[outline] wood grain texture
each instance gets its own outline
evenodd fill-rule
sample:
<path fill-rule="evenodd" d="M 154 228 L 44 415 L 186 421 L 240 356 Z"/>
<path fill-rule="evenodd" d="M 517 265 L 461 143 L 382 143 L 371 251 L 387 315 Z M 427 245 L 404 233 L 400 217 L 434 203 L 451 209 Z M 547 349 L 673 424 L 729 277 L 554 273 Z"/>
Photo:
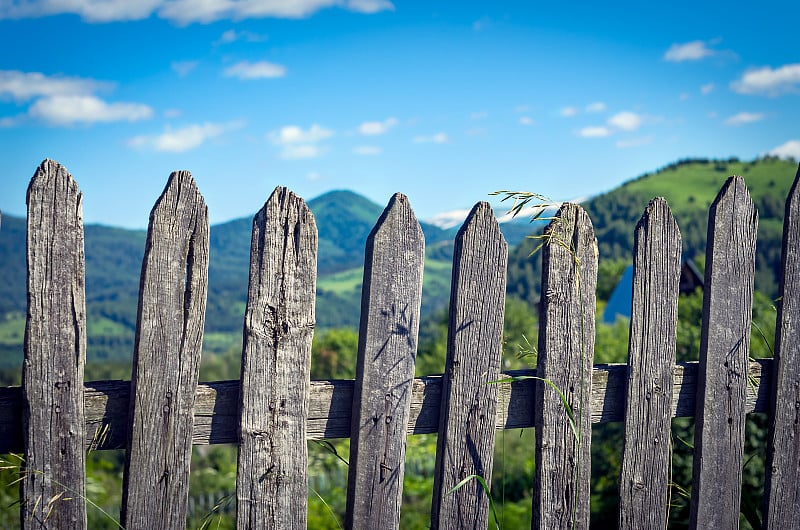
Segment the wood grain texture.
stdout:
<path fill-rule="evenodd" d="M 690 528 L 711 529 L 738 529 L 742 476 L 746 398 L 749 391 L 747 378 L 758 215 L 751 200 L 744 181 L 741 177 L 730 177 L 710 207 L 706 256 L 703 316 L 696 409 L 693 479 L 690 515 Z"/>
<path fill-rule="evenodd" d="M 782 251 L 782 280 L 780 286 L 780 302 L 778 306 L 775 347 L 775 372 L 773 390 L 771 398 L 770 432 L 768 445 L 764 502 L 764 528 L 781 530 L 800 529 L 800 517 L 797 510 L 800 505 L 800 415 L 800 322 L 796 317 L 800 311 L 800 166 L 786 203 Z"/>
<path fill-rule="evenodd" d="M 256 215 L 253 222 L 248 298 L 244 320 L 244 348 L 242 360 L 237 485 L 237 529 L 290 529 L 306 527 L 308 489 L 307 485 L 308 463 L 306 435 L 310 381 L 311 346 L 314 328 L 317 255 L 317 231 L 314 218 L 304 201 L 286 188 L 276 188 L 265 205 Z"/>
<path fill-rule="evenodd" d="M 185 528 L 192 440 L 194 403 L 204 326 L 208 278 L 209 227 L 206 205 L 189 171 L 172 172 L 164 191 L 152 209 L 143 262 L 131 385 L 128 439 L 123 482 L 122 523 L 128 530 L 159 528 L 163 530 Z"/>
<path fill-rule="evenodd" d="M 404 471 L 406 440 L 406 428 L 409 416 L 418 336 L 424 253 L 424 236 L 406 197 L 395 193 L 367 239 L 363 284 L 356 381 L 352 405 L 350 460 L 345 528 L 384 529 L 398 528 Z"/>
<path fill-rule="evenodd" d="M 102 450 L 125 448 L 130 389 L 129 381 L 97 381 L 85 383 L 84 392 L 86 425 L 86 447 Z M 200 383 L 196 389 L 193 444 L 197 445 L 238 443 L 239 380 Z M 311 381 L 307 427 L 307 439 L 348 438 L 350 434 L 354 380 L 322 380 Z M 624 421 L 625 396 L 627 387 L 627 364 L 602 364 L 593 367 L 590 406 L 592 424 Z M 535 381 L 531 378 L 498 385 L 498 402 L 495 423 L 497 429 L 529 428 L 534 426 Z M 408 435 L 438 433 L 442 376 L 429 376 L 413 380 L 410 412 L 406 429 Z M 0 453 L 22 452 L 22 387 L 0 388 Z M 672 417 L 693 417 L 695 410 L 698 362 L 677 363 L 673 368 Z M 758 359 L 749 363 L 748 378 L 756 391 L 747 393 L 746 413 L 769 411 L 772 359 Z M 535 377 L 536 370 L 517 370 L 502 373 L 501 377 Z"/>
<path fill-rule="evenodd" d="M 536 468 L 534 487 L 532 527 L 549 530 L 573 528 L 588 529 L 589 521 L 591 423 L 590 416 L 591 378 L 595 331 L 595 303 L 598 251 L 591 220 L 582 208 L 573 204 L 564 204 L 545 232 L 547 243 L 542 250 L 542 300 L 540 304 L 540 325 L 538 351 L 537 375 L 549 381 L 562 392 L 574 416 L 573 425 L 563 402 L 555 389 L 541 381 L 537 383 L 535 416 L 536 438 Z"/>
<path fill-rule="evenodd" d="M 25 332 L 22 387 L 24 459 L 21 506 L 21 521 L 23 528 L 86 528 L 85 479 L 83 376 L 86 348 L 85 268 L 82 197 L 77 184 L 64 167 L 52 160 L 44 160 L 32 178 L 27 193 L 27 298 L 28 308 Z"/>
<path fill-rule="evenodd" d="M 667 203 L 662 197 L 652 200 L 635 229 L 634 250 L 632 312 L 630 330 L 625 428 L 625 439 L 619 484 L 620 494 L 619 528 L 632 530 L 665 528 L 667 523 L 671 469 L 670 441 L 671 435 L 673 368 L 675 364 L 681 251 L 681 235 Z"/>
<path fill-rule="evenodd" d="M 459 231 L 455 240 L 445 372 L 442 381 L 440 424 L 438 435 L 431 518 L 431 529 L 484 529 L 488 526 L 489 498 L 479 481 L 474 480 L 448 495 L 457 484 L 470 475 L 480 475 L 487 484 L 491 484 L 494 448 L 498 385 L 488 383 L 499 379 L 501 362 L 508 248 L 489 203 L 481 202 L 475 206 Z"/>

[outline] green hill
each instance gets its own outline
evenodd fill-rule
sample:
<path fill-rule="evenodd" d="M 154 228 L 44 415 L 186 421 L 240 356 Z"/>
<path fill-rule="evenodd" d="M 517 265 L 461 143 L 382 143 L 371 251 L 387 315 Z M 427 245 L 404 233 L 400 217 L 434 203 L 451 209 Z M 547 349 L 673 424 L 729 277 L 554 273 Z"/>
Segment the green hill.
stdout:
<path fill-rule="evenodd" d="M 615 190 L 595 197 L 583 204 L 592 219 L 597 237 L 601 264 L 614 260 L 632 260 L 634 228 L 650 200 L 658 195 L 666 198 L 681 230 L 684 256 L 704 261 L 709 207 L 727 178 L 731 175 L 744 176 L 759 215 L 756 269 L 756 288 L 771 297 L 777 296 L 777 281 L 779 270 L 785 201 L 797 171 L 796 163 L 771 157 L 744 162 L 737 159 L 721 160 L 694 159 L 680 161 L 627 182 Z M 541 259 L 527 257 L 537 243 L 527 240 L 513 251 L 509 259 L 509 292 L 532 302 L 537 301 Z"/>

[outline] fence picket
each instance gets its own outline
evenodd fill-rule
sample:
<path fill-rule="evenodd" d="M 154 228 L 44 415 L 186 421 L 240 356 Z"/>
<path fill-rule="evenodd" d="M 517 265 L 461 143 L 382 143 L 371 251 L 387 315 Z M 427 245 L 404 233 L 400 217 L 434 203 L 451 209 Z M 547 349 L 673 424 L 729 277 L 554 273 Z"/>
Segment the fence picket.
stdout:
<path fill-rule="evenodd" d="M 784 223 L 780 296 L 776 329 L 775 350 L 775 362 L 771 400 L 771 425 L 768 445 L 763 516 L 764 529 L 800 529 L 800 518 L 797 513 L 800 502 L 800 426 L 798 419 L 800 404 L 800 325 L 796 316 L 800 310 L 800 293 L 797 288 L 800 277 L 800 166 L 786 202 L 786 211 Z"/>
<path fill-rule="evenodd" d="M 27 250 L 28 278 L 27 285 L 28 309 L 25 333 L 22 389 L 23 401 L 24 473 L 22 483 L 21 522 L 23 528 L 51 528 L 78 529 L 86 527 L 83 379 L 86 349 L 85 268 L 82 196 L 77 184 L 62 165 L 46 159 L 35 172 L 28 189 Z"/>
<path fill-rule="evenodd" d="M 305 528 L 307 517 L 307 468 L 306 421 L 308 414 L 311 346 L 315 319 L 314 311 L 317 257 L 317 230 L 313 215 L 303 200 L 285 188 L 276 188 L 267 202 L 254 218 L 251 247 L 249 292 L 244 322 L 244 346 L 241 377 L 238 467 L 237 476 L 237 528 Z"/>
<path fill-rule="evenodd" d="M 548 529 L 589 528 L 591 422 L 590 413 L 591 378 L 595 331 L 595 309 L 598 249 L 591 221 L 583 208 L 573 204 L 564 204 L 545 231 L 546 244 L 542 251 L 542 293 L 538 353 L 537 376 L 549 382 L 538 381 L 535 404 L 536 448 L 536 469 L 534 487 L 532 528 Z M 559 392 L 563 395 L 570 409 L 565 408 Z"/>
<path fill-rule="evenodd" d="M 132 374 L 128 437 L 123 483 L 122 525 L 129 530 L 157 528 L 166 529 L 185 529 L 192 441 L 194 404 L 202 342 L 208 281 L 209 225 L 206 205 L 189 171 L 172 172 L 164 191 L 152 209 L 143 262 Z"/>
<path fill-rule="evenodd" d="M 447 354 L 442 386 L 440 425 L 438 433 L 431 520 L 431 529 L 486 528 L 489 511 L 489 498 L 478 481 L 473 480 L 448 496 L 449 491 L 469 475 L 477 475 L 483 478 L 487 485 L 491 484 L 498 389 L 498 384 L 487 384 L 500 378 L 508 247 L 489 204 L 482 201 L 475 206 L 457 235 L 455 242 L 451 291 Z"/>
<path fill-rule="evenodd" d="M 670 449 L 673 390 L 673 368 L 675 364 L 681 249 L 681 235 L 667 203 L 663 198 L 656 198 L 649 204 L 635 230 L 632 311 L 630 331 L 624 447 L 620 478 L 620 502 L 619 529 L 664 528 L 667 523 L 671 461 Z"/>
<path fill-rule="evenodd" d="M 406 444 L 406 428 L 409 415 L 419 326 L 424 252 L 424 236 L 406 197 L 398 193 L 393 196 L 367 240 L 363 284 L 356 381 L 352 406 L 350 460 L 345 528 L 386 529 L 399 527 Z"/>
<path fill-rule="evenodd" d="M 693 478 L 690 514 L 690 529 L 738 528 L 744 446 L 745 406 L 748 389 L 748 371 L 752 302 L 755 266 L 755 251 L 758 216 L 742 177 L 730 177 L 710 207 L 709 215 L 702 324 L 695 427 Z"/>

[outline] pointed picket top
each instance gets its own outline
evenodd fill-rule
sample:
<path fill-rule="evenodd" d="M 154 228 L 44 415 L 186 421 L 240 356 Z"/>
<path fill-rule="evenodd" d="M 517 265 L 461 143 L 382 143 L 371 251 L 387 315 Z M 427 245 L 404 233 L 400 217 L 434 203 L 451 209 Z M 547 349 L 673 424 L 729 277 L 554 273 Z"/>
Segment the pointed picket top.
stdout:
<path fill-rule="evenodd" d="M 431 529 L 487 528 L 490 500 L 479 481 L 473 480 L 451 493 L 460 482 L 471 475 L 481 476 L 487 484 L 491 484 L 495 439 L 495 425 L 499 385 L 488 383 L 500 379 L 508 247 L 489 203 L 482 202 L 475 205 L 455 238 L 445 373 L 442 382 L 442 391 L 431 516 Z"/>
<path fill-rule="evenodd" d="M 595 308 L 598 250 L 591 219 L 579 205 L 564 203 L 544 232 L 545 244 L 542 248 L 542 288 L 537 366 L 537 376 L 549 381 L 537 381 L 534 413 L 536 430 L 536 471 L 534 484 L 532 527 L 544 529 L 589 529 L 591 423 L 590 416 L 591 379 L 595 332 Z"/>
<path fill-rule="evenodd" d="M 673 374 L 675 362 L 681 251 L 681 235 L 666 200 L 659 197 L 650 202 L 635 229 L 632 309 L 631 313 L 628 368 L 628 379 L 625 418 L 625 439 L 619 484 L 620 498 L 619 529 L 659 528 L 667 522 L 670 472 L 670 451 Z"/>
<path fill-rule="evenodd" d="M 690 517 L 690 528 L 736 528 L 739 520 L 744 443 L 748 369 L 758 215 L 742 177 L 734 176 L 728 179 L 712 204 L 709 213 L 704 290 L 704 316 L 702 325 L 696 406 L 695 449 Z"/>
<path fill-rule="evenodd" d="M 237 527 L 242 528 L 305 528 L 307 523 L 308 475 L 306 428 L 309 405 L 311 347 L 315 321 L 315 295 L 317 260 L 317 229 L 313 215 L 303 200 L 286 188 L 278 187 L 254 218 L 251 245 L 248 297 L 244 321 L 244 337 L 239 404 L 239 444 L 237 474 Z"/>
<path fill-rule="evenodd" d="M 35 172 L 27 191 L 28 215 L 27 219 L 28 309 L 24 343 L 23 384 L 23 436 L 25 448 L 22 488 L 21 520 L 23 528 L 38 528 L 44 519 L 54 528 L 86 528 L 85 489 L 85 432 L 83 382 L 86 347 L 85 267 L 82 196 L 77 184 L 63 165 L 46 159 Z M 51 505 L 48 499 L 61 499 Z"/>
<path fill-rule="evenodd" d="M 164 190 L 151 212 L 142 270 L 131 388 L 131 403 L 123 489 L 122 524 L 127 528 L 154 528 L 174 529 L 185 528 L 193 425 L 193 413 L 203 335 L 208 279 L 209 224 L 206 204 L 189 171 L 172 172 Z"/>
<path fill-rule="evenodd" d="M 366 247 L 358 352 L 351 424 L 351 443 L 345 528 L 398 528 L 404 471 L 407 421 L 409 416 L 418 338 L 424 256 L 424 236 L 407 198 L 399 193 L 393 196 L 368 237 Z"/>
<path fill-rule="evenodd" d="M 800 447 L 797 442 L 800 437 L 800 429 L 797 422 L 797 404 L 800 399 L 800 323 L 794 316 L 800 312 L 800 293 L 797 288 L 800 277 L 800 165 L 786 202 L 782 249 L 781 279 L 776 330 L 773 381 L 771 399 L 770 432 L 768 443 L 763 513 L 765 529 L 800 529 L 800 519 L 797 515 L 797 507 L 800 502 Z"/>

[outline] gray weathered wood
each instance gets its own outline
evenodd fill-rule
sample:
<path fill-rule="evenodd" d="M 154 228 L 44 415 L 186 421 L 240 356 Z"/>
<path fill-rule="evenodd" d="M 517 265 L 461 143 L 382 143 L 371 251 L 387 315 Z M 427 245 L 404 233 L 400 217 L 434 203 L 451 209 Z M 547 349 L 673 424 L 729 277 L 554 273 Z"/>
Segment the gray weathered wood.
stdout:
<path fill-rule="evenodd" d="M 701 340 L 695 432 L 693 476 L 690 516 L 690 528 L 711 529 L 738 529 L 742 476 L 746 398 L 748 391 L 747 369 L 749 353 L 756 238 L 758 216 L 742 177 L 730 177 L 710 207 L 706 256 L 703 317 Z"/>
<path fill-rule="evenodd" d="M 97 381 L 84 384 L 86 431 L 86 447 L 102 450 L 125 448 L 130 388 L 128 381 Z M 197 445 L 238 443 L 238 415 L 239 381 L 219 381 L 199 384 L 196 390 L 193 443 Z M 345 438 L 350 436 L 354 380 L 322 380 L 311 382 L 307 434 L 308 439 Z M 590 407 L 592 423 L 620 422 L 624 420 L 627 364 L 606 364 L 593 366 Z M 531 378 L 498 385 L 498 402 L 495 423 L 497 429 L 533 428 L 535 382 Z M 414 379 L 407 429 L 407 435 L 438 433 L 441 383 L 440 375 Z M 0 453 L 22 452 L 22 393 L 20 387 L 0 388 Z M 673 367 L 672 417 L 694 416 L 698 362 L 679 363 Z M 758 359 L 749 363 L 748 378 L 754 386 L 756 392 L 748 392 L 746 412 L 768 412 L 773 359 Z M 536 370 L 517 370 L 503 373 L 509 376 L 528 378 L 536 375 Z"/>
<path fill-rule="evenodd" d="M 446 363 L 442 383 L 440 426 L 438 435 L 431 518 L 431 529 L 486 529 L 489 512 L 489 497 L 476 479 L 448 495 L 454 486 L 470 475 L 481 476 L 487 484 L 491 484 L 494 447 L 498 384 L 488 384 L 500 377 L 508 248 L 489 203 L 481 202 L 476 205 L 457 234 L 454 251 Z"/>
<path fill-rule="evenodd" d="M 681 235 L 667 203 L 663 198 L 656 198 L 649 204 L 635 231 L 632 310 L 630 326 L 628 391 L 626 400 L 625 439 L 619 486 L 620 492 L 619 528 L 632 530 L 665 528 L 667 524 L 671 462 L 670 454 L 673 370 L 675 364 L 681 249 Z"/>
<path fill-rule="evenodd" d="M 27 222 L 27 294 L 28 308 L 25 333 L 22 389 L 23 401 L 24 477 L 22 484 L 21 520 L 23 528 L 86 528 L 85 483 L 83 375 L 86 351 L 85 269 L 82 197 L 77 184 L 64 167 L 52 160 L 44 160 L 30 182 L 27 194 L 28 215 Z"/>
<path fill-rule="evenodd" d="M 244 348 L 242 360 L 237 488 L 237 529 L 271 528 L 305 528 L 307 517 L 307 461 L 306 428 L 310 382 L 310 358 L 315 319 L 315 296 L 317 256 L 317 231 L 314 218 L 304 201 L 285 188 L 277 188 L 253 220 L 248 298 L 244 321 Z"/>
<path fill-rule="evenodd" d="M 122 524 L 129 530 L 158 528 L 163 530 L 185 528 L 192 440 L 194 403 L 203 334 L 208 278 L 209 227 L 206 205 L 189 171 L 172 172 L 164 191 L 152 210 L 146 243 L 142 271 L 133 364 L 128 436 L 123 485 Z"/>
<path fill-rule="evenodd" d="M 352 406 L 350 460 L 345 528 L 383 529 L 398 528 L 404 471 L 406 440 L 406 428 L 409 416 L 418 336 L 424 253 L 424 236 L 406 197 L 398 193 L 393 196 L 367 240 L 363 284 L 356 381 Z"/>
<path fill-rule="evenodd" d="M 771 397 L 771 423 L 768 447 L 763 515 L 764 528 L 781 530 L 800 529 L 800 516 L 797 511 L 800 504 L 800 424 L 799 418 L 800 410 L 800 322 L 797 317 L 800 313 L 800 166 L 786 203 L 783 238 L 782 263 L 782 277 L 778 310 L 775 345 L 775 371 L 773 389 Z"/>
<path fill-rule="evenodd" d="M 595 330 L 595 299 L 598 251 L 591 220 L 582 208 L 573 204 L 564 204 L 544 233 L 548 241 L 542 251 L 542 293 L 538 350 L 537 376 L 547 380 L 562 392 L 574 416 L 573 423 L 560 397 L 552 386 L 541 381 L 537 383 L 535 416 L 536 438 L 536 469 L 534 487 L 532 527 L 550 530 L 565 528 L 589 529 L 590 453 L 591 434 L 590 413 L 591 379 Z"/>

